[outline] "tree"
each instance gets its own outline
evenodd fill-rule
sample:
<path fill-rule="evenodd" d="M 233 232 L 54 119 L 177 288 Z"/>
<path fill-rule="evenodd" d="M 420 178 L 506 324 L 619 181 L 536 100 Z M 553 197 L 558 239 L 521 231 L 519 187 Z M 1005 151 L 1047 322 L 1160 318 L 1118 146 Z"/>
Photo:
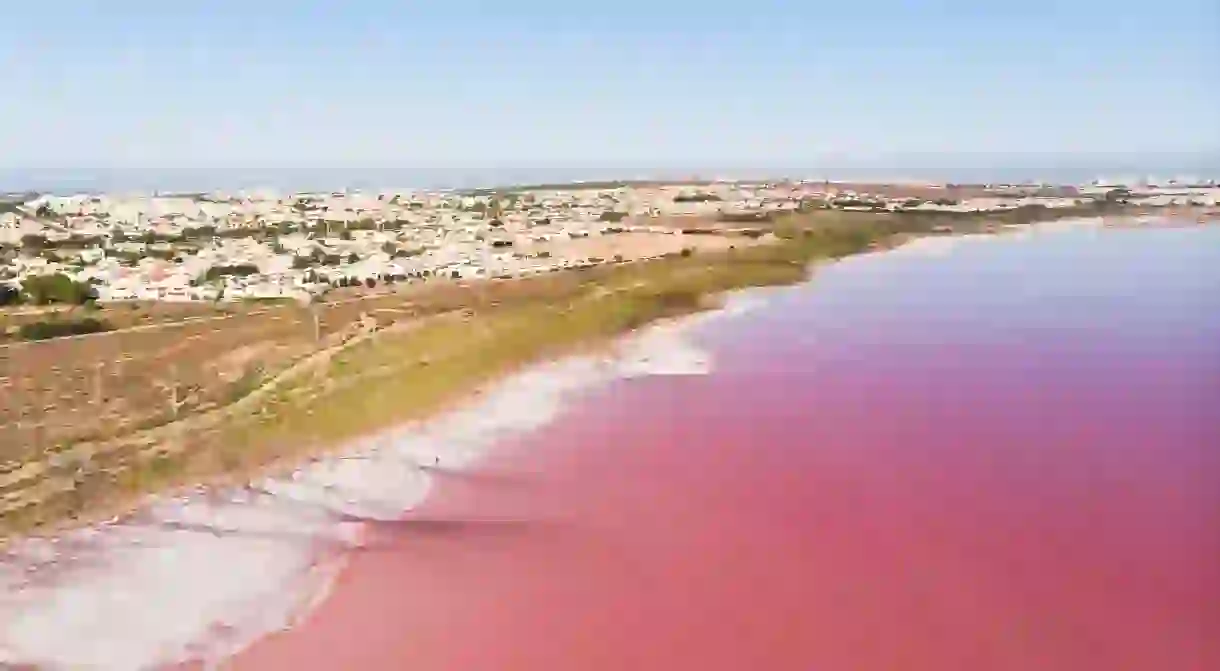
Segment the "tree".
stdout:
<path fill-rule="evenodd" d="M 678 203 L 690 203 L 713 202 L 722 201 L 721 197 L 717 195 L 708 193 L 698 193 L 696 194 L 678 194 L 673 198 L 673 202 Z"/>
<path fill-rule="evenodd" d="M 348 254 L 346 261 L 349 264 L 355 264 L 359 262 L 359 256 L 353 252 Z"/>
<path fill-rule="evenodd" d="M 208 269 L 205 274 L 205 279 L 210 280 L 215 280 L 225 276 L 240 276 L 242 277 L 257 274 L 258 270 L 257 266 L 249 264 L 238 264 L 226 266 L 214 266 Z"/>
<path fill-rule="evenodd" d="M 74 281 L 66 275 L 60 274 L 33 276 L 25 278 L 22 282 L 22 292 L 36 305 L 62 304 L 81 305 L 96 298 L 96 293 L 92 287 L 87 284 Z"/>
<path fill-rule="evenodd" d="M 371 277 L 367 277 L 365 281 L 366 287 L 370 289 L 375 288 L 377 283 L 375 279 Z"/>
<path fill-rule="evenodd" d="M 22 236 L 21 241 L 23 247 L 30 248 L 42 248 L 47 246 L 48 241 L 46 236 L 37 234 L 27 234 Z"/>
<path fill-rule="evenodd" d="M 0 306 L 7 306 L 20 304 L 22 301 L 22 293 L 20 289 L 7 285 L 0 285 Z"/>

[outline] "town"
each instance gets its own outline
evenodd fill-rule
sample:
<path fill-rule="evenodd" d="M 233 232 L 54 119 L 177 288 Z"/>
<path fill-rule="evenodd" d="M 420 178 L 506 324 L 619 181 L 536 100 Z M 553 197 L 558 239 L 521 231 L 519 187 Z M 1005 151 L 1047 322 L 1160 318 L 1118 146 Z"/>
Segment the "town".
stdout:
<path fill-rule="evenodd" d="M 83 294 L 96 301 L 232 301 L 246 299 L 292 299 L 308 301 L 336 288 L 443 278 L 511 278 L 606 262 L 649 258 L 686 249 L 690 229 L 709 222 L 746 228 L 788 212 L 812 208 L 883 211 L 989 212 L 1034 207 L 1070 209 L 1109 199 L 1142 206 L 1217 206 L 1220 196 L 1216 183 L 1195 181 L 1129 185 L 1103 180 L 1079 188 L 1038 185 L 876 185 L 794 180 L 777 183 L 742 182 L 577 184 L 506 190 L 345 192 L 280 194 L 269 192 L 174 194 L 131 197 L 111 195 L 13 195 L 0 199 L 0 284 L 5 302 L 53 302 L 55 297 L 33 300 L 23 288 L 31 277 L 64 276 L 86 289 Z"/>

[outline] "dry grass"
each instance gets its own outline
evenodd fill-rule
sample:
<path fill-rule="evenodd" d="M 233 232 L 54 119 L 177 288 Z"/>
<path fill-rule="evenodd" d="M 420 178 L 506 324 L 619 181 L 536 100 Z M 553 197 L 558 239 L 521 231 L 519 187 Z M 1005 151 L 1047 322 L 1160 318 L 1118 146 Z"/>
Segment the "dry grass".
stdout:
<path fill-rule="evenodd" d="M 275 370 L 312 349 L 312 322 L 302 308 L 259 314 L 236 314 L 224 319 L 180 322 L 153 329 L 123 330 L 85 337 L 13 344 L 0 349 L 0 459 L 23 458 L 92 436 L 118 433 L 225 401 L 235 380 L 254 370 Z M 233 352 L 247 352 L 241 370 L 234 370 Z"/>
<path fill-rule="evenodd" d="M 527 254 L 545 252 L 558 259 L 584 259 L 593 257 L 608 260 L 620 257 L 625 260 L 636 260 L 679 252 L 685 248 L 701 251 L 721 251 L 733 245 L 742 245 L 751 241 L 720 236 L 668 234 L 664 233 L 639 233 L 633 232 L 592 237 L 519 244 L 517 251 Z"/>

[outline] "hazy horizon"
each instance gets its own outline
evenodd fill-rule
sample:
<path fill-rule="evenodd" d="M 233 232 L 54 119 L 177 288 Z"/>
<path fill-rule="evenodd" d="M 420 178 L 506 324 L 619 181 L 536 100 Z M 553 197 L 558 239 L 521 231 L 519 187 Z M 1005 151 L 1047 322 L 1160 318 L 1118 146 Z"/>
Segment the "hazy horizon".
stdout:
<path fill-rule="evenodd" d="M 0 107 L 0 189 L 212 189 L 275 182 L 287 187 L 336 187 L 365 183 L 398 186 L 463 186 L 510 182 L 727 173 L 959 180 L 1087 180 L 1104 173 L 1220 173 L 1220 97 L 1205 64 L 1220 62 L 1220 5 L 1211 0 L 1185 0 L 1163 8 L 1126 0 L 1037 1 L 1003 5 L 950 0 L 920 6 L 893 0 L 822 3 L 624 0 L 610 5 L 581 6 L 549 0 L 497 3 L 461 0 L 440 4 L 357 0 L 339 5 L 223 0 L 199 5 L 135 0 L 45 0 L 11 7 L 0 25 L 0 65 L 5 65 L 5 105 Z"/>
<path fill-rule="evenodd" d="M 1050 156 L 898 156 L 863 159 L 838 158 L 794 164 L 727 163 L 694 165 L 668 164 L 605 164 L 561 165 L 522 161 L 517 165 L 365 166 L 220 166 L 152 168 L 0 168 L 0 192 L 41 191 L 205 191 L 263 187 L 302 190 L 356 188 L 463 188 L 517 184 L 606 180 L 687 179 L 761 179 L 780 178 L 884 181 L 923 180 L 937 182 L 1015 182 L 1038 181 L 1079 184 L 1098 178 L 1188 177 L 1203 179 L 1220 179 L 1220 154 L 1201 153 L 1142 157 Z"/>

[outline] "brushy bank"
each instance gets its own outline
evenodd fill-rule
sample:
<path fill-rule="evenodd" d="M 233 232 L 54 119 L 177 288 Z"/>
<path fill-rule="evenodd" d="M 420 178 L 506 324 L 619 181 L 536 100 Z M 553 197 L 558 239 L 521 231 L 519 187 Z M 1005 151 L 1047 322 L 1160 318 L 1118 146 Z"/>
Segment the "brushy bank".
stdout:
<path fill-rule="evenodd" d="M 722 252 L 679 255 L 646 262 L 610 265 L 528 279 L 451 288 L 437 297 L 428 317 L 413 316 L 387 325 L 377 335 L 327 357 L 311 370 L 276 384 L 234 413 L 218 413 L 214 419 L 188 417 L 171 426 L 49 456 L 42 462 L 0 473 L 0 538 L 111 515 L 131 506 L 141 495 L 204 482 L 242 481 L 254 474 L 341 447 L 345 441 L 399 422 L 422 418 L 492 380 L 528 364 L 598 344 L 653 321 L 713 308 L 716 295 L 734 289 L 795 283 L 807 279 L 811 262 L 862 252 L 902 238 L 944 229 L 943 220 L 880 214 L 813 213 L 777 220 L 765 242 L 748 241 Z M 979 218 L 962 218 L 953 227 L 958 233 L 982 229 L 986 222 Z"/>

